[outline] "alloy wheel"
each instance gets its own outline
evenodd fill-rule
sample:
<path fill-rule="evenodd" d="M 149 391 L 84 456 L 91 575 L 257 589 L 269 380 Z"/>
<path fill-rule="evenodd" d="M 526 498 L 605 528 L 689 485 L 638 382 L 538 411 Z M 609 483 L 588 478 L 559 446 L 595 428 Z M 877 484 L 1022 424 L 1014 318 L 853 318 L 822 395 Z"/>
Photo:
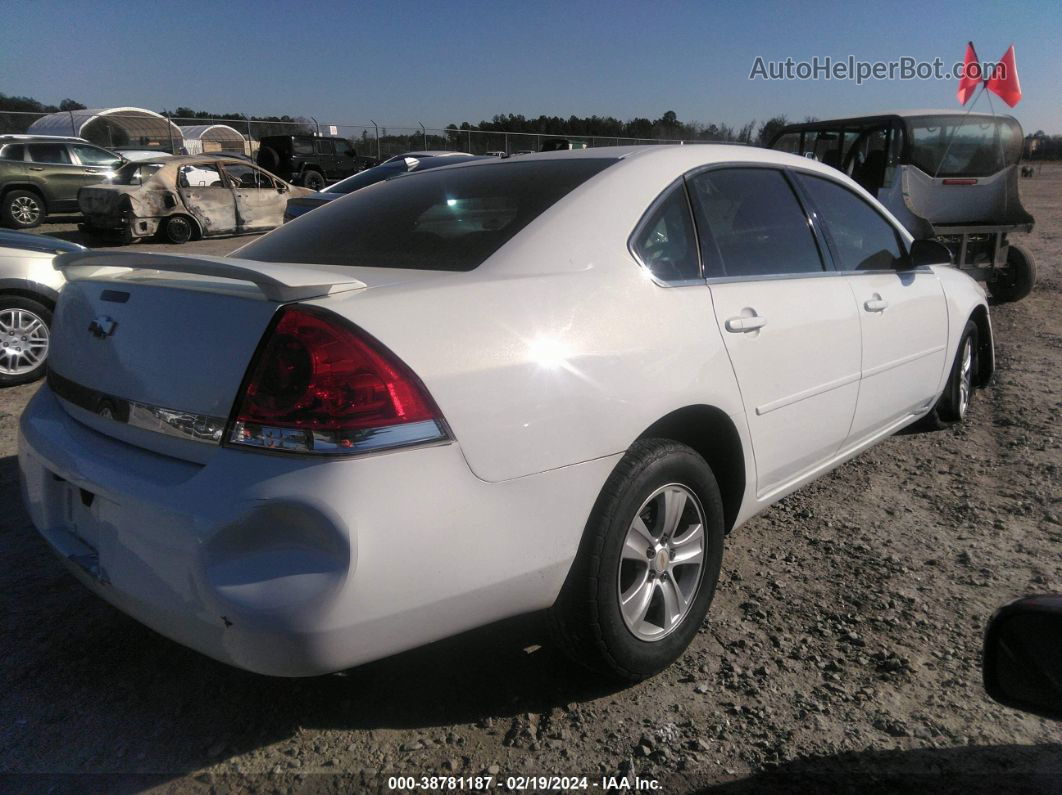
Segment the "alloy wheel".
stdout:
<path fill-rule="evenodd" d="M 49 345 L 49 329 L 43 319 L 31 311 L 18 308 L 0 309 L 0 373 L 13 376 L 24 375 L 38 368 L 47 356 Z"/>
<path fill-rule="evenodd" d="M 18 196 L 12 200 L 10 207 L 11 216 L 20 224 L 29 225 L 36 224 L 40 218 L 41 210 L 39 203 L 31 197 L 22 195 L 24 196 Z"/>
<path fill-rule="evenodd" d="M 967 337 L 963 347 L 959 377 L 959 418 L 965 417 L 970 401 L 973 385 L 973 345 L 971 337 Z"/>
<path fill-rule="evenodd" d="M 679 627 L 695 601 L 704 569 L 706 540 L 704 511 L 700 501 L 693 492 L 681 484 L 674 483 L 660 487 L 645 500 L 632 521 L 625 538 L 619 565 L 618 592 L 620 611 L 627 629 L 640 640 L 652 642 L 666 637 Z"/>

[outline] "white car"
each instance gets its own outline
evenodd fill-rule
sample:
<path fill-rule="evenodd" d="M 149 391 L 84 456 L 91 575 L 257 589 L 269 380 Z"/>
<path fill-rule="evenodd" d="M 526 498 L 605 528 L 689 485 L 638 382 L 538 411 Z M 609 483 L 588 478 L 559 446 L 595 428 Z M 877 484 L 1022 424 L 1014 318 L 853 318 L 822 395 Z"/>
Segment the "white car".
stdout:
<path fill-rule="evenodd" d="M 53 268 L 53 259 L 60 254 L 87 250 L 83 246 L 56 238 L 22 231 L 0 230 L 0 387 L 12 386 L 31 382 L 43 376 L 46 366 L 53 309 L 64 281 L 62 274 Z"/>
<path fill-rule="evenodd" d="M 519 160 L 485 160 L 398 177 L 331 202 L 223 258 L 101 252 L 65 255 L 58 264 L 69 280 L 57 307 L 48 381 L 22 415 L 19 457 L 26 503 L 37 528 L 86 587 L 159 632 L 227 663 L 272 675 L 301 676 L 340 670 L 520 613 L 550 608 L 564 646 L 587 666 L 630 681 L 651 675 L 680 656 L 703 623 L 719 574 L 725 535 L 783 496 L 921 417 L 938 424 L 960 421 L 994 364 L 985 294 L 975 281 L 948 266 L 944 247 L 912 238 L 872 198 L 837 170 L 795 156 L 761 149 L 703 145 L 561 151 Z"/>

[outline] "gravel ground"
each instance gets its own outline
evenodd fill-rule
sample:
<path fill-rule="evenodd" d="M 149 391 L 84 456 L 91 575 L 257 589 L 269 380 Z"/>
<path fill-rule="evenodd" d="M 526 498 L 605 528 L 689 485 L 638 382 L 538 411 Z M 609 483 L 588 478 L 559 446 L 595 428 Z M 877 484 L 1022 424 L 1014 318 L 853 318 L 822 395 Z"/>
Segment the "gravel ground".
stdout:
<path fill-rule="evenodd" d="M 67 576 L 34 532 L 18 501 L 15 436 L 18 415 L 35 386 L 0 392 L 0 531 L 5 555 L 0 584 L 5 600 L 0 702 L 0 784 L 4 789 L 388 791 L 388 775 L 588 775 L 591 791 L 601 775 L 656 777 L 667 792 L 792 790 L 889 791 L 907 788 L 970 792 L 1062 790 L 1062 727 L 989 702 L 980 682 L 980 644 L 986 620 L 996 606 L 1026 592 L 1062 591 L 1059 427 L 1062 330 L 1058 301 L 1062 280 L 1062 168 L 1047 168 L 1023 185 L 1025 201 L 1039 223 L 1026 242 L 1039 261 L 1040 282 L 1028 300 L 993 309 L 998 361 L 995 384 L 978 395 L 966 426 L 941 433 L 898 435 L 786 500 L 736 532 L 728 541 L 720 587 L 707 624 L 684 658 L 663 674 L 634 687 L 613 689 L 570 667 L 554 649 L 539 617 L 520 619 L 350 671 L 311 680 L 272 680 L 232 669 L 167 641 L 88 594 Z M 189 244 L 181 250 L 225 253 L 245 239 Z"/>

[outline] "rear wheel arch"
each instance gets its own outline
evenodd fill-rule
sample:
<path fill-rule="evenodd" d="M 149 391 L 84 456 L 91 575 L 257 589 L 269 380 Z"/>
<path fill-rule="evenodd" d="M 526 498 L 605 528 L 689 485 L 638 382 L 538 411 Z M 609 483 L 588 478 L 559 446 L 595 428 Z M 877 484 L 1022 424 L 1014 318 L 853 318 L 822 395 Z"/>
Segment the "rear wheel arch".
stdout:
<path fill-rule="evenodd" d="M 5 183 L 0 190 L 0 200 L 10 192 L 14 190 L 21 190 L 35 193 L 39 198 L 46 212 L 50 211 L 48 200 L 44 193 L 39 186 L 28 181 L 27 183 Z"/>
<path fill-rule="evenodd" d="M 724 509 L 724 528 L 727 533 L 733 528 L 743 501 L 746 485 L 746 465 L 745 452 L 735 424 L 725 412 L 714 406 L 699 404 L 680 408 L 660 418 L 639 435 L 638 439 L 660 438 L 667 439 L 686 445 L 699 454 L 711 468 L 719 487 Z"/>

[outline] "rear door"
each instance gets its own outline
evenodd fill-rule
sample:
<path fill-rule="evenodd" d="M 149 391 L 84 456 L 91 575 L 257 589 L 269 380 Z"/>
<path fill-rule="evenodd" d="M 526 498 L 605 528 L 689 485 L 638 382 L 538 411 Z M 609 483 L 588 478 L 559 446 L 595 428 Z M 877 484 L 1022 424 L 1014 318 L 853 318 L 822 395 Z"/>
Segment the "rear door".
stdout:
<path fill-rule="evenodd" d="M 82 173 L 80 186 L 97 184 L 106 180 L 114 174 L 114 170 L 121 165 L 122 160 L 110 152 L 98 147 L 86 144 L 71 144 L 69 148 L 73 155 L 76 162 L 80 164 Z"/>
<path fill-rule="evenodd" d="M 823 229 L 837 269 L 843 270 L 855 301 L 862 332 L 861 386 L 850 438 L 853 443 L 869 438 L 908 418 L 935 399 L 944 373 L 948 327 L 946 299 L 938 277 L 928 268 L 907 268 L 907 251 L 897 229 L 878 210 L 849 188 L 825 177 L 802 173 L 795 177 L 807 195 Z"/>
<path fill-rule="evenodd" d="M 834 456 L 845 442 L 856 406 L 860 368 L 860 327 L 849 286 L 841 275 L 827 269 L 822 242 L 783 170 L 759 167 L 729 167 L 708 169 L 688 179 L 716 319 L 738 381 L 752 439 L 757 475 L 757 496 L 765 498 Z"/>
<path fill-rule="evenodd" d="M 237 223 L 237 230 L 242 233 L 272 229 L 282 223 L 284 210 L 288 198 L 286 187 L 282 193 L 272 178 L 261 170 L 247 164 L 226 162 L 224 166 L 224 170 L 235 192 Z"/>
<path fill-rule="evenodd" d="M 235 193 L 226 182 L 217 162 L 184 164 L 178 168 L 177 188 L 185 208 L 200 224 L 205 235 L 226 234 L 235 232 L 237 227 Z"/>
<path fill-rule="evenodd" d="M 348 177 L 359 171 L 359 166 L 355 150 L 348 140 L 335 140 L 336 156 L 336 179 L 342 179 Z"/>
<path fill-rule="evenodd" d="M 335 148 L 332 139 L 319 138 L 315 140 L 315 151 L 323 173 L 327 180 L 332 181 L 338 179 L 336 161 Z"/>
<path fill-rule="evenodd" d="M 29 163 L 26 164 L 28 175 L 44 188 L 50 211 L 76 210 L 78 189 L 85 183 L 84 167 L 73 162 L 66 144 L 59 142 L 48 143 L 30 143 L 26 146 Z"/>

